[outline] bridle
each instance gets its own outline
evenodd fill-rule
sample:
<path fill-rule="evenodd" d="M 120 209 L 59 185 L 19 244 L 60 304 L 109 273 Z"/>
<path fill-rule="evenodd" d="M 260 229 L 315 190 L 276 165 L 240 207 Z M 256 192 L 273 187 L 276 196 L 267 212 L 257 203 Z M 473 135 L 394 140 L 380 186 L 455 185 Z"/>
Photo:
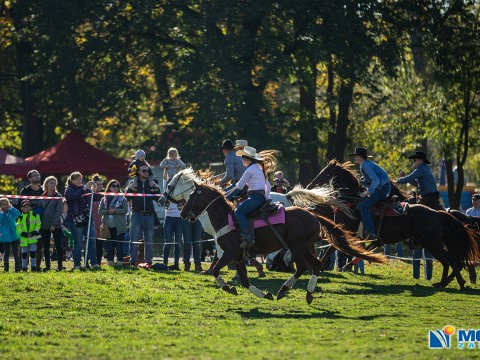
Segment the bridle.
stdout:
<path fill-rule="evenodd" d="M 220 195 L 215 198 L 211 201 L 206 206 L 199 214 L 195 214 L 194 210 L 193 209 L 195 202 L 200 194 L 201 194 L 202 190 L 198 190 L 194 192 L 195 194 L 193 198 L 192 199 L 193 192 L 190 196 L 192 201 L 191 200 L 190 209 L 192 209 L 188 212 L 188 216 L 194 220 L 195 222 L 201 216 L 205 213 L 206 213 L 209 207 L 217 200 L 224 197 L 222 196 L 224 195 Z"/>
<path fill-rule="evenodd" d="M 164 193 L 164 195 L 168 201 L 178 205 L 179 204 L 185 201 L 183 200 L 175 200 L 171 195 L 175 189 L 176 186 L 178 182 L 182 175 L 181 173 L 175 180 L 174 184 L 168 184 L 167 189 Z M 178 195 L 180 195 L 194 188 L 193 184 L 192 186 L 185 190 L 179 193 Z"/>

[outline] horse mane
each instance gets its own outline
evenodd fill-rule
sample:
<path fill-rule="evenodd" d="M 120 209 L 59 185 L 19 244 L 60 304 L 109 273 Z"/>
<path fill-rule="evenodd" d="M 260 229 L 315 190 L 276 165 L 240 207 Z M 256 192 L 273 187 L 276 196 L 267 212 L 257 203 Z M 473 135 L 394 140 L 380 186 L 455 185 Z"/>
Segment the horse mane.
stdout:
<path fill-rule="evenodd" d="M 220 196 L 222 196 L 224 201 L 231 210 L 234 211 L 234 207 L 233 203 L 226 198 L 224 193 L 222 189 L 216 185 L 201 177 L 201 171 L 200 175 L 196 172 L 190 167 L 182 170 L 182 174 L 186 180 L 192 181 L 196 184 L 207 188 L 215 192 Z"/>
<path fill-rule="evenodd" d="M 358 173 L 354 168 L 355 164 L 349 161 L 342 163 L 335 159 L 333 159 L 328 163 L 327 167 L 329 167 L 338 168 L 344 171 L 351 179 L 353 183 L 357 188 L 354 190 L 357 191 L 360 189 L 360 182 L 359 178 Z"/>

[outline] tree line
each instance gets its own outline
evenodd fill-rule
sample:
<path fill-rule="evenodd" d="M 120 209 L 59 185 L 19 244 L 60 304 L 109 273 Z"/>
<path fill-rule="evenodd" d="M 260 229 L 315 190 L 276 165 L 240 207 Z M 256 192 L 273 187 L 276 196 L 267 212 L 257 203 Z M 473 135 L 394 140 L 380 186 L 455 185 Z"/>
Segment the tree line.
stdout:
<path fill-rule="evenodd" d="M 406 155 L 417 149 L 426 150 L 436 163 L 445 158 L 451 205 L 458 208 L 465 177 L 478 179 L 479 141 L 479 106 L 477 97 L 479 74 L 479 1 L 357 1 L 335 0 L 302 1 L 206 0 L 145 0 L 141 2 L 76 0 L 57 1 L 45 0 L 2 0 L 0 5 L 0 141 L 4 150 L 26 157 L 54 144 L 69 130 L 79 131 L 95 146 L 125 158 L 137 148 L 145 148 L 150 158 L 163 158 L 169 146 L 177 146 L 184 157 L 200 167 L 222 159 L 217 145 L 225 138 L 246 138 L 257 149 L 276 148 L 283 152 L 283 167 L 298 170 L 298 179 L 303 185 L 311 181 L 328 159 L 348 160 L 347 153 L 357 145 L 367 146 L 379 163 L 394 176 L 399 170 L 408 166 Z M 459 181 L 454 185 L 453 169 L 456 165 Z"/>

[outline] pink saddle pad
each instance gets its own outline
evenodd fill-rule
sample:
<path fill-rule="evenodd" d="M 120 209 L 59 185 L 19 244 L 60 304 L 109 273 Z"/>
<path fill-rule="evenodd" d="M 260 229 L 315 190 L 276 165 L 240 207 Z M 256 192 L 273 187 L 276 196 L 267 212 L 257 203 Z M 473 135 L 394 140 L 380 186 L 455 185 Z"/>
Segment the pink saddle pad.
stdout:
<path fill-rule="evenodd" d="M 279 205 L 279 211 L 274 214 L 269 216 L 268 218 L 269 222 L 273 225 L 280 224 L 285 224 L 285 209 L 283 205 Z M 254 222 L 254 228 L 259 228 L 268 226 L 267 222 L 265 220 L 261 219 L 255 219 Z M 231 213 L 229 213 L 228 216 L 228 221 L 230 229 L 235 229 L 233 218 Z"/>

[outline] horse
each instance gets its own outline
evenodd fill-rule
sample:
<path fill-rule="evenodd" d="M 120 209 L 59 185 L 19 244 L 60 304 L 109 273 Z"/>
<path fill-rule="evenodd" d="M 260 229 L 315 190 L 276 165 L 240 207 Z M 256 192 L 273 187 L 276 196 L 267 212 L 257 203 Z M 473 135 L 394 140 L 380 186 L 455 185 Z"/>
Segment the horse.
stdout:
<path fill-rule="evenodd" d="M 470 229 L 452 215 L 444 211 L 436 211 L 420 204 L 414 204 L 408 206 L 404 215 L 383 217 L 379 234 L 380 241 L 372 243 L 368 250 L 383 244 L 390 244 L 410 240 L 429 251 L 443 266 L 442 279 L 432 285 L 436 287 L 446 287 L 455 278 L 463 291 L 465 282 L 459 271 L 471 263 L 477 262 L 480 258 L 480 253 L 477 240 L 479 235 Z M 306 188 L 330 183 L 338 192 L 338 197 L 355 200 L 356 194 L 360 189 L 360 182 L 350 163 L 342 164 L 333 159 Z M 347 221 L 342 213 L 338 212 L 334 219 L 336 223 L 343 224 L 349 230 L 356 231 L 360 220 L 360 214 L 356 211 L 356 221 Z M 329 212 L 323 213 L 322 208 L 316 207 L 317 214 L 329 217 Z M 402 198 L 406 197 L 395 187 L 391 187 Z M 452 273 L 447 277 L 449 266 L 452 266 Z M 354 200 L 352 206 L 356 205 Z"/>
<path fill-rule="evenodd" d="M 325 233 L 329 243 L 339 250 L 373 262 L 384 263 L 388 261 L 383 254 L 376 254 L 366 250 L 357 244 L 359 240 L 328 219 L 314 214 L 303 208 L 292 206 L 285 209 L 285 224 L 272 225 L 292 254 L 293 259 L 296 265 L 296 272 L 282 286 L 277 295 L 277 300 L 283 298 L 299 278 L 307 269 L 311 269 L 313 273 L 308 284 L 306 298 L 307 303 L 311 303 L 321 267 L 321 263 L 311 251 L 313 244 L 320 239 L 320 234 Z M 193 190 L 190 195 L 180 214 L 183 219 L 194 222 L 202 216 L 207 216 L 218 235 L 217 240 L 224 252 L 222 256 L 214 267 L 212 273 L 221 289 L 234 295 L 238 294 L 236 289 L 228 285 L 220 274 L 220 270 L 229 263 L 234 261 L 240 277 L 241 284 L 258 297 L 272 300 L 273 296 L 269 291 L 265 293 L 251 284 L 248 279 L 247 271 L 243 260 L 245 252 L 240 246 L 240 239 L 238 227 L 232 229 L 229 223 L 229 215 L 233 216 L 233 204 L 226 199 L 221 189 L 198 179 L 193 179 Z M 255 254 L 267 254 L 283 248 L 282 242 L 268 226 L 255 229 L 256 241 L 254 247 L 248 250 Z M 300 191 L 297 186 L 294 194 L 290 194 L 294 199 L 302 194 L 312 198 L 317 202 L 323 199 L 323 194 L 317 189 Z"/>

